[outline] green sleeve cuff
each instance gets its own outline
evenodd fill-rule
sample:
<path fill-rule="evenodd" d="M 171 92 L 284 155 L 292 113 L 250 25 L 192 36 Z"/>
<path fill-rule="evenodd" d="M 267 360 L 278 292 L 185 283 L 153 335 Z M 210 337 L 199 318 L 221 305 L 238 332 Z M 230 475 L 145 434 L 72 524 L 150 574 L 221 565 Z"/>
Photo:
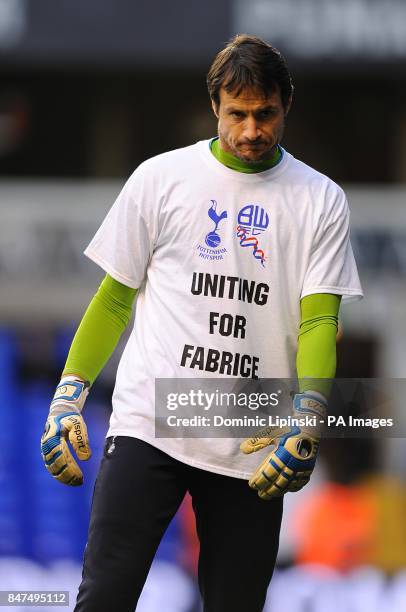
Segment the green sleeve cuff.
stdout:
<path fill-rule="evenodd" d="M 128 287 L 120 283 L 107 274 L 89 305 L 80 324 L 73 340 L 62 375 L 74 374 L 88 381 L 92 384 L 111 356 L 115 349 L 121 335 L 131 318 L 133 304 L 137 290 Z"/>
<path fill-rule="evenodd" d="M 300 392 L 311 390 L 317 391 L 328 397 L 331 385 L 331 380 L 335 377 L 336 369 L 336 338 L 338 323 L 338 318 L 341 296 L 330 294 L 314 294 L 301 299 L 301 316 L 296 363 Z"/>

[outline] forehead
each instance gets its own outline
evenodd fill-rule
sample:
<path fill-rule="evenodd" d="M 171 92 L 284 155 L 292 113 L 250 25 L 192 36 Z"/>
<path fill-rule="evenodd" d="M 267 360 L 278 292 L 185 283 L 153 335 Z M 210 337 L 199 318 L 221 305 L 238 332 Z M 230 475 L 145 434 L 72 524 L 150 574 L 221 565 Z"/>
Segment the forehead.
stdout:
<path fill-rule="evenodd" d="M 250 88 L 244 88 L 237 96 L 235 92 L 228 92 L 222 87 L 219 92 L 221 105 L 237 107 L 252 108 L 271 106 L 282 106 L 282 102 L 279 87 L 275 85 L 275 88 L 270 92 L 266 94 L 261 90 Z"/>

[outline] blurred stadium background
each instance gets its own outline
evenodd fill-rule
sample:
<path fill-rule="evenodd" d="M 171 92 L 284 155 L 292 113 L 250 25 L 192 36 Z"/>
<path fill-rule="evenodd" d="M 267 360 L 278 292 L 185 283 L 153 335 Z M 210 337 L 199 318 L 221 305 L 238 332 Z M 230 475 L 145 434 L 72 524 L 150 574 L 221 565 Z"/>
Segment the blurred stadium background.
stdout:
<path fill-rule="evenodd" d="M 145 158 L 216 134 L 205 86 L 205 73 L 215 52 L 237 31 L 261 35 L 284 51 L 292 71 L 297 91 L 284 142 L 286 149 L 346 187 L 352 211 L 352 239 L 366 296 L 363 302 L 346 307 L 342 313 L 343 336 L 339 344 L 339 376 L 403 378 L 406 374 L 406 3 L 402 0 L 219 0 L 215 2 L 148 0 L 86 0 L 0 0 L 0 290 L 0 387 L 2 391 L 0 441 L 0 590 L 39 589 L 69 590 L 72 610 L 79 580 L 92 491 L 110 411 L 110 399 L 120 347 L 96 383 L 85 410 L 94 454 L 85 470 L 86 485 L 79 489 L 66 489 L 51 479 L 41 464 L 39 441 L 49 403 L 76 326 L 103 274 L 81 254 L 130 172 Z M 401 612 L 406 610 L 406 444 L 404 439 L 328 441 L 311 484 L 300 493 L 287 496 L 278 567 L 265 609 L 272 612 L 285 605 L 288 592 L 290 612 Z M 142 612 L 197 612 L 199 608 L 195 579 L 197 546 L 190 506 L 187 499 L 162 543 L 138 609 Z M 258 534 L 258 541 L 266 545 L 266 534 Z"/>

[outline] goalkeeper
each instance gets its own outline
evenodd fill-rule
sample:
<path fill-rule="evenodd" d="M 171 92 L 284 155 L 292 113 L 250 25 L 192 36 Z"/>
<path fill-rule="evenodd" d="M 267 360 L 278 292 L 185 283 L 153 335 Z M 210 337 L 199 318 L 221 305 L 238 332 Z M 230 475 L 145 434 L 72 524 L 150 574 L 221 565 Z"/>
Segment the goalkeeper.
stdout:
<path fill-rule="evenodd" d="M 154 438 L 154 386 L 156 378 L 189 378 L 193 376 L 232 376 L 231 363 L 253 378 L 299 378 L 301 387 L 293 402 L 294 415 L 323 415 L 326 409 L 326 390 L 311 379 L 333 379 L 336 367 L 335 344 L 340 301 L 363 296 L 349 239 L 349 214 L 345 194 L 335 183 L 289 154 L 280 144 L 294 88 L 284 59 L 274 47 L 255 37 L 238 35 L 216 57 L 206 78 L 212 105 L 218 124 L 218 137 L 148 159 L 132 175 L 85 252 L 106 274 L 78 329 L 53 400 L 42 440 L 42 452 L 47 469 L 58 481 L 73 486 L 82 484 L 82 474 L 67 441 L 81 460 L 91 457 L 82 409 L 91 386 L 112 353 L 136 303 L 135 324 L 119 364 L 104 455 L 95 486 L 82 578 L 75 612 L 133 612 L 161 538 L 188 490 L 192 497 L 200 543 L 199 584 L 206 612 L 261 612 L 277 555 L 284 493 L 299 490 L 309 480 L 318 453 L 318 434 L 304 428 L 265 431 L 241 444 L 235 439 Z M 221 355 L 224 371 L 213 373 L 210 362 L 200 357 L 205 351 Z"/>

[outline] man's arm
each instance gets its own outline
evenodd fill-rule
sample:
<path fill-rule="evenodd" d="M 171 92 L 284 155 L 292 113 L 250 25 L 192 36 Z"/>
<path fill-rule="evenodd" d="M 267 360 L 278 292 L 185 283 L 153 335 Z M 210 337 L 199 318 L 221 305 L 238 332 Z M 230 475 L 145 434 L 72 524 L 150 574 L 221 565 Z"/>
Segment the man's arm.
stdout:
<path fill-rule="evenodd" d="M 107 274 L 106 275 L 97 292 L 90 303 L 79 326 L 72 343 L 62 375 L 76 375 L 92 384 L 111 356 L 115 349 L 121 335 L 128 324 L 132 313 L 132 307 L 137 291 L 120 283 Z"/>
<path fill-rule="evenodd" d="M 82 484 L 83 480 L 82 472 L 73 457 L 67 443 L 68 438 L 80 460 L 88 460 L 91 454 L 85 423 L 81 415 L 82 410 L 90 387 L 112 354 L 123 331 L 131 318 L 132 306 L 137 291 L 118 282 L 107 274 L 89 305 L 73 340 L 61 379 L 54 396 L 41 441 L 41 451 L 47 470 L 60 482 L 74 486 Z"/>
<path fill-rule="evenodd" d="M 329 389 L 336 370 L 336 337 L 338 321 L 338 314 L 341 296 L 329 294 L 314 294 L 301 299 L 301 322 L 298 340 L 297 363 L 297 370 L 299 381 L 299 393 L 295 395 L 293 402 L 293 416 L 297 418 L 309 417 L 322 418 L 325 414 Z M 289 491 L 298 491 L 309 481 L 318 454 L 319 436 L 318 428 L 293 426 L 283 428 L 269 427 L 241 444 L 241 450 L 246 453 L 251 453 L 273 444 L 277 447 L 268 455 L 255 472 L 249 482 L 250 487 L 257 490 L 259 497 L 266 500 L 283 495 Z"/>
<path fill-rule="evenodd" d="M 300 392 L 316 391 L 327 397 L 329 392 L 330 384 L 336 373 L 336 339 L 338 324 L 338 315 L 342 296 L 330 294 L 315 294 L 304 297 L 300 302 L 301 316 L 296 363 Z M 325 381 L 319 379 L 326 379 Z"/>

